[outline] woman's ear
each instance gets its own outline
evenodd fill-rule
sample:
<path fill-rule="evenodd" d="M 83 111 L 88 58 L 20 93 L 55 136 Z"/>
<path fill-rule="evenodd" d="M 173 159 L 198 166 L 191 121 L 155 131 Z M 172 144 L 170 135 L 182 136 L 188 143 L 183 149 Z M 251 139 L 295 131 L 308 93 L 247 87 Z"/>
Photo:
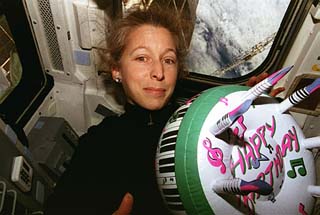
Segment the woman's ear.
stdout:
<path fill-rule="evenodd" d="M 117 67 L 113 67 L 111 71 L 112 72 L 112 76 L 113 80 L 119 83 L 120 81 L 121 83 L 121 78 L 122 80 L 120 69 Z"/>

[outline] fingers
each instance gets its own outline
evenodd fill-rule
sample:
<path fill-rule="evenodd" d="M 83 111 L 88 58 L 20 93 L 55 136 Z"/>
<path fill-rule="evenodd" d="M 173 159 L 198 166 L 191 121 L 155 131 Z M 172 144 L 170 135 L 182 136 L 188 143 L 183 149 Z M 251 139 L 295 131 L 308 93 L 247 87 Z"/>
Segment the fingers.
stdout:
<path fill-rule="evenodd" d="M 284 87 L 280 87 L 275 89 L 274 90 L 273 88 L 269 94 L 270 96 L 274 97 L 285 90 L 285 88 Z"/>
<path fill-rule="evenodd" d="M 128 215 L 130 214 L 132 209 L 133 203 L 134 200 L 132 195 L 130 193 L 126 193 L 122 200 L 122 201 L 117 211 L 114 212 L 113 215 Z"/>
<path fill-rule="evenodd" d="M 262 73 L 257 76 L 257 83 L 258 83 L 265 79 L 269 76 L 269 74 L 265 72 Z"/>
<path fill-rule="evenodd" d="M 255 76 L 254 76 L 250 78 L 249 79 L 246 83 L 247 84 L 245 85 L 250 87 L 255 85 L 257 77 Z"/>
<path fill-rule="evenodd" d="M 250 78 L 249 79 L 246 83 L 246 86 L 250 86 L 251 87 L 260 82 L 264 79 L 268 77 L 268 73 L 265 72 L 258 75 L 259 76 L 254 76 Z"/>

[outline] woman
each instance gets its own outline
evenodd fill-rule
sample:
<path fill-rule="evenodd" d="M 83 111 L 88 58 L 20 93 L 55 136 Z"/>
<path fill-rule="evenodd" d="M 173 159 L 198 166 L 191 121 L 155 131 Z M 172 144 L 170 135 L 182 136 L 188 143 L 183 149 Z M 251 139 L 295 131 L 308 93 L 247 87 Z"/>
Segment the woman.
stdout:
<path fill-rule="evenodd" d="M 108 214 L 123 215 L 127 214 L 152 215 L 159 214 L 163 215 L 168 214 L 158 189 L 155 172 L 155 157 L 156 149 L 161 132 L 170 116 L 177 107 L 174 103 L 172 98 L 178 77 L 183 77 L 182 61 L 185 54 L 184 41 L 180 34 L 179 19 L 170 12 L 152 8 L 148 10 L 137 10 L 131 13 L 116 24 L 108 39 L 108 54 L 107 63 L 110 67 L 114 81 L 120 85 L 126 97 L 125 114 L 106 118 L 99 125 L 91 127 L 86 134 L 81 137 L 79 145 L 68 169 L 58 183 L 54 193 L 48 201 L 47 214 Z M 253 85 L 261 80 L 266 74 L 250 79 L 249 85 Z"/>
<path fill-rule="evenodd" d="M 161 132 L 165 124 L 177 106 L 173 103 L 171 98 L 174 91 L 177 79 L 183 75 L 182 64 L 182 59 L 184 55 L 183 42 L 180 36 L 179 20 L 169 12 L 150 9 L 148 10 L 136 10 L 117 23 L 108 40 L 109 52 L 108 64 L 111 68 L 113 79 L 123 87 L 123 91 L 126 97 L 125 113 L 123 115 L 105 118 L 99 125 L 91 127 L 86 134 L 81 137 L 79 145 L 70 166 L 59 182 L 54 193 L 49 199 L 47 214 L 140 214 L 169 214 L 162 201 L 157 185 L 155 171 L 155 157 L 156 149 Z"/>

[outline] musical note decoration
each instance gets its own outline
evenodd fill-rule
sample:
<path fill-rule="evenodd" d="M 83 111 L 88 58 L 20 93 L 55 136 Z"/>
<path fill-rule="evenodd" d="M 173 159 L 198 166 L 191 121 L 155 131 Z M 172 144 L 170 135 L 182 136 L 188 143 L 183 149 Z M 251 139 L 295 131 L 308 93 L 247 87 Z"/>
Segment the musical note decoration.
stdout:
<path fill-rule="evenodd" d="M 302 176 L 306 176 L 307 174 L 306 168 L 304 163 L 303 158 L 300 158 L 296 159 L 290 160 L 290 164 L 292 169 L 287 172 L 287 175 L 291 178 L 295 178 L 297 177 L 296 170 L 298 167 L 298 173 Z"/>

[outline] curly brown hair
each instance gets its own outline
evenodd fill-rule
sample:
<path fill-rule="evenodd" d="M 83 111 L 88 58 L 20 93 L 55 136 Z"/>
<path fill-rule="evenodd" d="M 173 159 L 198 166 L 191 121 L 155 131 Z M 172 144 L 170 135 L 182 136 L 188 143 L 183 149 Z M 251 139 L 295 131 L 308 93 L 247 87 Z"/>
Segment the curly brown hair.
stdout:
<path fill-rule="evenodd" d="M 152 7 L 147 9 L 138 7 L 131 10 L 124 18 L 119 19 L 114 23 L 107 40 L 107 49 L 104 58 L 110 70 L 111 68 L 119 66 L 119 61 L 122 55 L 125 48 L 127 39 L 129 34 L 135 29 L 141 26 L 146 24 L 158 27 L 162 27 L 167 29 L 172 35 L 175 42 L 176 46 L 178 65 L 178 77 L 180 78 L 185 76 L 186 72 L 184 68 L 184 58 L 186 54 L 187 50 L 182 30 L 183 26 L 188 26 L 183 23 L 181 18 L 173 11 L 168 8 L 164 10 L 159 7 Z"/>

